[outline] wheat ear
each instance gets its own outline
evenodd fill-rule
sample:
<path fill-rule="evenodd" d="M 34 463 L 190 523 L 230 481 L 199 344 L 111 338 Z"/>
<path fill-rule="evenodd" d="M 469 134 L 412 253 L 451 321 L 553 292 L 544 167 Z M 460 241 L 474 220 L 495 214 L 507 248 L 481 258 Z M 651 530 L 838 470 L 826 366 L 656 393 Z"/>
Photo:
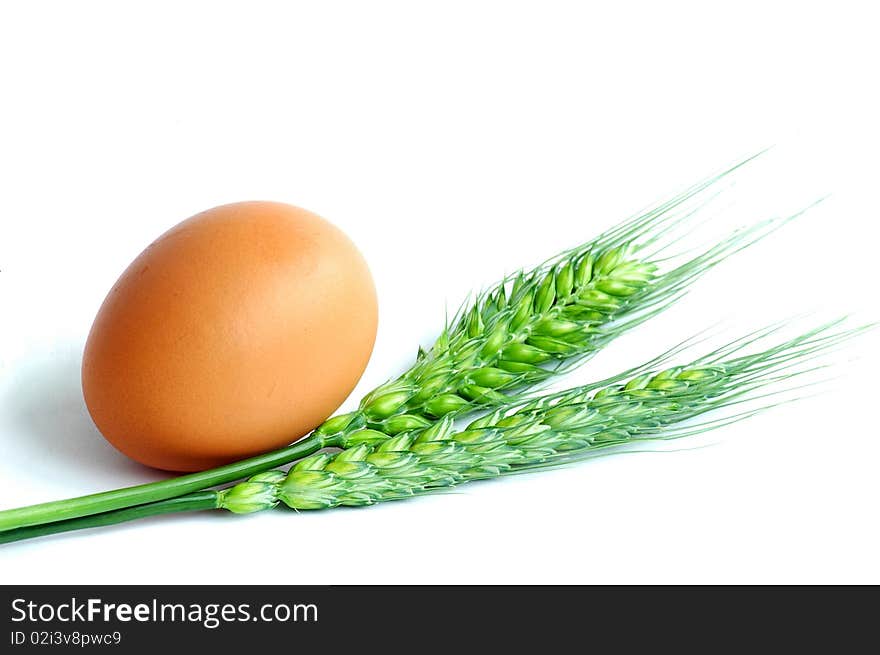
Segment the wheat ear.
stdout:
<path fill-rule="evenodd" d="M 753 354 L 734 356 L 757 338 L 752 334 L 688 364 L 640 374 L 621 384 L 609 385 L 597 391 L 581 387 L 531 400 L 509 408 L 501 408 L 472 422 L 463 430 L 456 430 L 452 421 L 446 418 L 429 427 L 379 439 L 368 430 L 350 435 L 351 446 L 338 453 L 319 452 L 296 463 L 289 472 L 267 471 L 217 494 L 217 506 L 240 514 L 270 508 L 281 503 L 298 510 L 367 505 L 428 493 L 472 480 L 491 478 L 583 460 L 603 450 L 651 440 L 681 438 L 753 415 L 773 403 L 769 403 L 697 422 L 693 420 L 709 412 L 740 405 L 765 386 L 778 385 L 765 399 L 786 390 L 784 382 L 812 369 L 804 364 L 858 333 L 863 329 L 835 331 L 838 321 Z"/>

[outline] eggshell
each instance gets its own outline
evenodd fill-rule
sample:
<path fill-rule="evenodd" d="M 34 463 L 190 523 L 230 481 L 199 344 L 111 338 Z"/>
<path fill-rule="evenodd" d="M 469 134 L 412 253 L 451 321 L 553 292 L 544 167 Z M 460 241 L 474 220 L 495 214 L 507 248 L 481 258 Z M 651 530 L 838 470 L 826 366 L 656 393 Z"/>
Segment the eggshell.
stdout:
<path fill-rule="evenodd" d="M 176 471 L 197 471 L 289 444 L 321 423 L 345 400 L 364 371 L 374 344 L 377 326 L 377 299 L 367 264 L 352 242 L 338 229 L 315 214 L 293 206 L 270 202 L 243 202 L 213 208 L 184 221 L 161 236 L 136 258 L 114 285 L 97 314 L 85 348 L 82 370 L 83 393 L 91 416 L 104 437 L 126 455 L 149 466 Z"/>

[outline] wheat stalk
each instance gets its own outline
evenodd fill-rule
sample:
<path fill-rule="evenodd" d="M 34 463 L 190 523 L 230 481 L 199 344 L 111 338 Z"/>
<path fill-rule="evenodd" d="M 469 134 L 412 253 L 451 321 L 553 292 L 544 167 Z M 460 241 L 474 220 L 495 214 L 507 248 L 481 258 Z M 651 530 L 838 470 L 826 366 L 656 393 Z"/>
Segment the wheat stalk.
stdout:
<path fill-rule="evenodd" d="M 364 428 L 350 435 L 351 446 L 336 453 L 320 452 L 302 459 L 288 470 L 267 470 L 224 490 L 202 492 L 150 504 L 67 520 L 0 532 L 0 543 L 182 511 L 217 509 L 246 514 L 285 505 L 296 510 L 326 509 L 341 506 L 361 506 L 438 492 L 469 481 L 499 477 L 569 464 L 645 442 L 686 437 L 742 420 L 788 400 L 780 395 L 799 388 L 789 381 L 820 367 L 811 362 L 869 327 L 841 330 L 839 320 L 752 354 L 740 353 L 779 329 L 779 325 L 745 336 L 685 365 L 673 366 L 657 371 L 652 367 L 669 359 L 677 349 L 620 376 L 628 381 L 580 387 L 499 408 L 458 430 L 448 415 L 426 428 L 391 435 Z"/>

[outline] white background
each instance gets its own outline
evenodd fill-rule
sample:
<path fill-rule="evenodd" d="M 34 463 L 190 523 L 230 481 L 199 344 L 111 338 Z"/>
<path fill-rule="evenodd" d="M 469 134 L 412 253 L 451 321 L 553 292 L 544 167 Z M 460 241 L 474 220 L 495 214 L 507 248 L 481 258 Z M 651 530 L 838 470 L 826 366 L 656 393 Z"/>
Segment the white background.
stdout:
<path fill-rule="evenodd" d="M 823 318 L 854 312 L 858 323 L 879 319 L 876 274 L 878 147 L 877 22 L 863 3 L 668 3 L 448 2 L 439 3 L 3 2 L 0 15 L 0 509 L 162 478 L 115 452 L 91 425 L 79 392 L 79 358 L 91 319 L 119 272 L 160 232 L 197 211 L 223 202 L 259 198 L 296 203 L 330 218 L 358 243 L 371 265 L 380 294 L 381 322 L 375 354 L 349 406 L 371 387 L 401 371 L 468 291 L 570 246 L 743 155 L 777 144 L 731 196 L 745 222 L 802 206 L 830 191 L 831 199 L 771 238 L 712 272 L 676 308 L 612 345 L 573 379 L 585 381 L 635 363 L 722 319 L 732 335 L 808 309 Z M 294 514 L 280 511 L 245 518 L 219 514 L 181 516 L 0 547 L 0 583 L 101 583 L 880 582 L 878 524 L 877 333 L 852 344 L 822 396 L 714 433 L 707 448 L 606 458 L 567 469 L 460 488 L 457 493 L 363 509 Z"/>

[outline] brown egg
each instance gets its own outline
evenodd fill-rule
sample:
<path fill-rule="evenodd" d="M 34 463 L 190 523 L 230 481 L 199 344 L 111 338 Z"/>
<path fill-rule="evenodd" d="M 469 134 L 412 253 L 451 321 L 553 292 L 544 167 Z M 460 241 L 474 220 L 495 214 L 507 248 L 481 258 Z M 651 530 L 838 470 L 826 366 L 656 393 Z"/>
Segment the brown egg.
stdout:
<path fill-rule="evenodd" d="M 149 466 L 176 471 L 197 471 L 289 444 L 321 423 L 346 399 L 361 376 L 371 353 L 377 329 L 377 300 L 371 275 L 360 252 L 341 231 L 310 211 L 274 202 L 243 202 L 214 208 L 192 217 L 166 232 L 137 257 L 112 288 L 95 318 L 85 349 L 82 370 L 83 393 L 91 416 L 106 439 L 126 455 Z"/>

